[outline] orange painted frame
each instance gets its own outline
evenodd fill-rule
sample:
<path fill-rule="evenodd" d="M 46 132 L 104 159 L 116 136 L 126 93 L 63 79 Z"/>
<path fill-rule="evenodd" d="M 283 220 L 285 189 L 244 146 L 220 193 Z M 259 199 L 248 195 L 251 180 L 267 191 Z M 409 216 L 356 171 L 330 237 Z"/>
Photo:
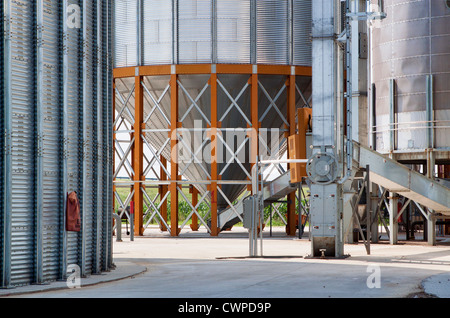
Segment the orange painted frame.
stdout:
<path fill-rule="evenodd" d="M 211 132 L 212 149 L 216 149 L 217 142 L 216 137 L 216 130 L 220 124 L 217 120 L 217 74 L 250 74 L 251 94 L 251 119 L 252 125 L 258 131 L 259 127 L 258 116 L 258 75 L 287 75 L 288 97 L 288 113 L 289 131 L 288 135 L 296 134 L 295 115 L 295 82 L 296 76 L 312 77 L 312 68 L 304 66 L 270 65 L 228 64 L 188 64 L 186 65 L 158 65 L 117 68 L 113 70 L 113 79 L 135 77 L 136 94 L 139 105 L 135 105 L 136 115 L 135 133 L 138 137 L 142 134 L 143 124 L 143 102 L 141 98 L 143 91 L 140 84 L 143 76 L 170 75 L 171 94 L 171 123 L 170 128 L 172 149 L 177 145 L 176 130 L 179 126 L 178 117 L 178 75 L 195 74 L 211 74 L 210 82 L 211 90 Z M 135 193 L 133 200 L 135 204 L 135 235 L 143 236 L 143 197 L 140 188 L 144 177 L 142 173 L 143 169 L 143 155 L 142 142 L 136 142 L 142 138 L 136 138 L 133 152 L 133 163 L 135 167 L 135 183 L 134 187 Z M 178 224 L 178 182 L 181 176 L 178 175 L 178 167 L 175 158 L 171 158 L 171 178 L 169 188 L 172 202 L 177 202 L 171 205 L 171 236 L 178 236 L 180 231 Z M 212 160 L 211 169 L 211 179 L 210 190 L 212 194 L 211 211 L 211 236 L 219 236 L 219 231 L 217 224 L 217 188 L 219 179 L 217 167 L 217 160 Z M 288 197 L 288 209 L 286 233 L 291 236 L 295 235 L 296 228 L 295 215 L 295 193 L 290 193 Z M 251 146 L 252 154 L 257 153 L 258 141 L 255 145 Z M 213 159 L 217 154 L 212 152 Z"/>

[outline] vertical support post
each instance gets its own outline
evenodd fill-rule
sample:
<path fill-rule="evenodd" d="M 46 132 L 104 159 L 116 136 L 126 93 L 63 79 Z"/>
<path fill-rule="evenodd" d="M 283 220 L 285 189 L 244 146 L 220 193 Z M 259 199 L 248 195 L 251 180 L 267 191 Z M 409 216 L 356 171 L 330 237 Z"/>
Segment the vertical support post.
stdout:
<path fill-rule="evenodd" d="M 256 164 L 259 153 L 259 129 L 258 104 L 258 72 L 257 65 L 253 65 L 252 74 L 249 82 L 251 86 L 251 99 L 250 103 L 251 121 L 251 129 L 248 133 L 248 137 L 250 138 L 250 171 L 252 171 L 254 165 Z M 252 189 L 251 184 L 247 188 L 250 192 Z"/>
<path fill-rule="evenodd" d="M 198 195 L 199 191 L 198 190 L 195 186 L 191 185 L 190 188 L 190 192 L 192 196 L 192 206 L 195 207 L 197 206 L 198 202 Z M 198 217 L 196 213 L 193 213 L 192 218 L 192 222 L 190 226 L 193 231 L 198 231 L 199 228 Z"/>
<path fill-rule="evenodd" d="M 374 243 L 378 243 L 378 203 L 376 199 L 377 197 L 378 199 L 377 192 L 377 185 L 374 183 L 370 183 L 370 187 L 371 187 L 370 191 L 371 195 L 370 196 L 370 203 L 372 211 L 372 215 L 371 220 L 372 218 L 371 235 L 371 241 Z"/>
<path fill-rule="evenodd" d="M 395 150 L 395 127 L 396 129 L 395 120 L 395 80 L 391 79 L 389 83 L 389 96 L 390 100 L 389 117 L 389 127 L 390 153 L 391 159 L 393 155 L 393 151 Z"/>
<path fill-rule="evenodd" d="M 431 179 L 435 179 L 435 154 L 433 150 L 434 146 L 434 132 L 433 93 L 433 79 L 432 75 L 428 75 L 426 81 L 426 105 L 427 127 L 427 138 L 428 142 L 427 157 L 427 177 Z M 427 209 L 427 240 L 429 245 L 436 245 L 436 219 L 433 214 L 433 212 Z"/>
<path fill-rule="evenodd" d="M 428 211 L 427 216 L 427 239 L 428 245 L 435 246 L 436 244 L 436 218 L 435 214 L 430 211 L 427 208 L 426 210 Z"/>
<path fill-rule="evenodd" d="M 178 236 L 180 230 L 178 226 L 178 186 L 177 182 L 179 178 L 178 175 L 178 145 L 177 147 L 178 139 L 177 135 L 178 121 L 178 77 L 176 73 L 172 72 L 170 81 L 171 89 L 171 123 L 170 127 L 171 149 L 171 181 L 170 185 L 171 209 L 170 213 L 171 223 L 171 236 Z"/>
<path fill-rule="evenodd" d="M 426 79 L 426 103 L 427 137 L 427 145 L 429 149 L 435 148 L 434 147 L 434 127 L 433 94 L 433 77 L 432 75 L 428 75 Z"/>
<path fill-rule="evenodd" d="M 434 214 L 432 210 L 426 209 L 427 213 L 427 220 L 426 224 L 427 228 L 426 230 L 427 238 L 428 245 L 432 245 L 432 246 L 436 245 L 436 219 Z M 431 179 L 435 179 L 435 154 L 432 148 L 431 147 L 427 149 L 427 177 Z"/>
<path fill-rule="evenodd" d="M 167 200 L 161 204 L 160 211 L 161 216 L 166 223 L 167 223 Z M 168 190 L 168 186 L 164 184 L 159 186 L 159 192 L 160 200 L 162 200 L 165 196 Z M 166 181 L 167 179 L 167 175 L 162 166 L 160 169 L 160 181 Z M 160 158 L 161 163 L 167 170 L 167 161 L 165 157 L 161 155 Z M 164 222 L 160 222 L 160 230 L 163 231 L 167 231 L 167 227 L 165 226 Z"/>
<path fill-rule="evenodd" d="M 289 136 L 292 136 L 296 134 L 295 112 L 296 100 L 295 73 L 295 69 L 296 68 L 292 67 L 291 75 L 289 76 L 287 84 L 288 86 L 288 101 L 287 105 L 288 109 L 288 113 L 287 115 L 289 126 Z M 294 236 L 296 232 L 296 214 L 295 216 L 296 208 L 296 199 L 295 192 L 291 192 L 288 196 L 287 211 L 287 223 L 286 232 L 288 236 Z M 289 164 L 289 169 L 291 168 L 291 164 Z M 298 221 L 301 222 L 301 220 Z"/>
<path fill-rule="evenodd" d="M 211 94 L 211 161 L 211 186 L 210 184 L 211 192 L 211 236 L 218 236 L 219 232 L 218 227 L 218 186 L 217 182 L 218 178 L 218 157 L 217 159 L 218 151 L 217 133 L 218 123 L 218 115 L 217 92 L 217 73 L 212 73 L 210 78 Z"/>
<path fill-rule="evenodd" d="M 390 199 L 389 203 L 390 207 L 389 221 L 390 227 L 390 244 L 393 245 L 397 244 L 398 240 L 398 222 L 397 218 L 398 212 L 398 196 L 396 193 L 392 192 L 390 194 Z"/>
<path fill-rule="evenodd" d="M 258 105 L 258 80 L 257 67 L 256 65 L 251 78 L 251 103 L 250 107 L 251 111 L 251 121 L 252 125 L 251 138 L 251 158 L 250 160 L 252 168 L 255 163 L 256 163 L 256 159 L 259 153 L 259 128 Z"/>
<path fill-rule="evenodd" d="M 144 92 L 141 83 L 143 77 L 136 73 L 135 80 L 135 113 L 134 134 L 135 138 L 132 155 L 133 155 L 134 182 L 133 188 L 134 192 L 134 196 L 133 200 L 135 205 L 134 226 L 135 235 L 139 236 L 143 235 L 143 194 L 141 190 L 141 183 L 144 179 L 143 172 L 143 163 L 144 159 L 143 154 L 143 146 L 142 133 L 144 119 L 143 104 L 143 94 Z"/>
<path fill-rule="evenodd" d="M 371 230 L 372 213 L 371 212 L 371 202 L 370 181 L 370 168 L 368 164 L 366 167 L 365 185 L 366 199 L 366 240 L 367 248 L 366 246 L 367 254 L 370 255 Z"/>

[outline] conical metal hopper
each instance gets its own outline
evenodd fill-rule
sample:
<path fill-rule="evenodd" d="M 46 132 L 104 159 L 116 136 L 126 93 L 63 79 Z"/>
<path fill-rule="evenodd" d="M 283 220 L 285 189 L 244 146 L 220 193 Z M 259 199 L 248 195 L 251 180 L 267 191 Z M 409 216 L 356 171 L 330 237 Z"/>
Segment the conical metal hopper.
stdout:
<path fill-rule="evenodd" d="M 250 147 L 248 139 L 243 147 L 242 142 L 246 140 L 246 129 L 251 118 L 250 107 L 250 89 L 245 87 L 250 75 L 221 74 L 217 77 L 221 87 L 218 91 L 218 119 L 221 124 L 221 137 L 218 150 L 219 158 L 218 170 L 221 180 L 246 181 L 251 173 Z M 208 83 L 210 75 L 180 75 L 179 80 L 179 120 L 182 124 L 181 132 L 183 153 L 179 165 L 179 171 L 185 179 L 193 182 L 210 180 L 211 168 L 211 160 L 209 144 L 206 135 L 207 128 L 210 123 L 211 111 L 211 95 Z M 287 127 L 287 91 L 285 86 L 286 76 L 280 75 L 261 75 L 260 80 L 258 115 L 261 120 L 261 130 L 268 131 L 260 136 L 267 145 L 278 145 L 272 154 L 260 145 L 261 159 L 280 158 L 286 150 L 285 131 Z M 145 143 L 153 148 L 154 153 L 161 151 L 161 155 L 170 163 L 171 153 L 168 128 L 170 121 L 171 106 L 170 99 L 169 76 L 144 77 L 142 84 L 144 88 L 144 109 L 145 127 L 152 132 L 145 132 Z M 128 110 L 123 111 L 122 115 L 129 123 L 133 124 L 134 104 L 134 78 L 116 79 L 116 88 L 122 96 L 127 96 L 131 93 L 127 106 Z M 223 184 L 221 189 L 226 198 L 219 194 L 218 201 L 219 210 L 225 208 L 238 197 L 246 187 L 245 183 Z M 298 77 L 297 86 L 307 100 L 310 95 L 310 78 Z M 208 189 L 206 183 L 195 183 L 202 194 Z M 116 98 L 117 112 L 123 107 L 122 100 Z M 297 96 L 299 105 L 303 105 L 303 99 Z M 235 106 L 229 107 L 234 103 L 230 98 L 235 98 Z M 192 156 L 196 152 L 195 161 Z"/>
<path fill-rule="evenodd" d="M 260 65 L 288 66 L 293 65 L 311 66 L 311 44 L 309 37 L 311 30 L 311 1 L 305 0 L 282 1 L 272 0 L 187 0 L 179 1 L 143 0 L 123 0 L 115 2 L 114 13 L 115 53 L 114 68 L 163 65 L 212 65 L 227 64 L 255 66 Z M 170 75 L 144 77 L 144 118 L 152 114 L 145 123 L 145 128 L 159 131 L 145 132 L 145 141 L 170 162 L 171 152 L 168 131 L 170 124 L 171 105 L 169 83 Z M 237 132 L 229 129 L 247 129 L 250 125 L 250 88 L 246 87 L 252 72 L 246 74 L 217 74 L 218 84 L 217 91 L 218 117 L 223 141 Z M 284 130 L 287 126 L 287 90 L 285 85 L 288 75 L 259 75 L 258 107 L 261 129 L 279 129 L 277 137 L 267 133 L 266 142 L 270 145 L 273 137 L 282 144 L 271 156 L 276 159 L 286 150 Z M 208 83 L 212 74 L 199 73 L 195 75 L 179 74 L 178 109 L 182 128 L 191 129 L 196 128 L 207 129 L 211 119 L 211 89 Z M 186 142 L 182 157 L 189 157 L 194 152 L 200 157 L 197 162 L 179 162 L 179 171 L 185 179 L 193 181 L 210 180 L 211 169 L 208 145 L 203 135 L 187 131 L 182 133 Z M 222 161 L 218 165 L 218 173 L 222 180 L 246 181 L 249 177 L 251 165 L 249 155 L 250 148 L 247 143 L 236 153 L 244 141 L 236 136 L 236 145 L 221 149 Z M 236 200 L 246 187 L 245 182 L 222 185 L 217 204 L 220 210 Z M 133 89 L 134 78 L 116 79 L 116 89 L 120 91 L 122 96 L 128 96 Z M 129 110 L 122 113 L 126 120 L 133 124 L 134 94 L 128 102 Z M 310 76 L 306 80 L 297 76 L 298 91 L 305 92 L 310 84 Z M 202 194 L 207 190 L 207 184 L 195 184 Z M 235 153 L 240 161 L 233 160 L 231 153 Z M 304 105 L 303 99 L 297 96 L 300 106 Z M 115 105 L 120 105 L 121 100 L 117 100 Z"/>

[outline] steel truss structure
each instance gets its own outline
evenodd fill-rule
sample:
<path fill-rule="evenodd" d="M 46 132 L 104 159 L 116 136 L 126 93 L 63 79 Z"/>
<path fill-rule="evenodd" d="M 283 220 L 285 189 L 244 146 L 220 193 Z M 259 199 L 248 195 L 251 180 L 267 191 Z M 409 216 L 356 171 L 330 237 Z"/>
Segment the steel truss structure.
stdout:
<path fill-rule="evenodd" d="M 268 158 L 277 158 L 287 151 L 287 137 L 296 134 L 296 107 L 310 107 L 310 97 L 311 67 L 268 65 L 197 64 L 193 65 L 166 65 L 117 68 L 113 70 L 114 103 L 113 110 L 115 160 L 114 181 L 114 204 L 122 219 L 130 220 L 134 212 L 134 234 L 141 236 L 152 221 L 157 221 L 161 231 L 169 231 L 171 236 L 178 236 L 189 220 L 194 231 L 201 225 L 214 237 L 226 229 L 218 226 L 217 218 L 221 208 L 234 206 L 251 191 L 251 168 L 255 161 L 248 160 L 262 154 Z M 296 231 L 296 192 L 287 195 L 286 234 L 294 236 Z M 244 132 L 244 138 L 231 147 L 225 140 L 225 136 L 236 131 Z M 277 137 L 271 139 L 264 138 L 275 120 L 281 123 Z M 186 219 L 180 225 L 179 218 L 180 203 L 189 211 Z M 266 141 L 276 139 L 280 146 L 274 150 Z M 272 171 L 285 172 L 280 164 L 268 168 Z M 196 133 L 203 137 L 191 140 Z M 188 188 L 191 198 L 182 189 Z M 222 162 L 219 157 L 225 156 L 226 160 Z"/>

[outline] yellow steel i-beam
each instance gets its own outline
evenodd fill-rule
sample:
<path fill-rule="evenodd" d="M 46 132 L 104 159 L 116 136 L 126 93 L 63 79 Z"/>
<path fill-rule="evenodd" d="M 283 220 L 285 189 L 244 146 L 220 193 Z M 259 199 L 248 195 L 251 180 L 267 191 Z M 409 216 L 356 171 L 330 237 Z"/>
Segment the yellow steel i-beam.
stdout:
<path fill-rule="evenodd" d="M 142 133 L 143 127 L 144 114 L 143 107 L 144 109 L 143 100 L 143 90 L 141 85 L 142 77 L 137 75 L 135 78 L 135 112 L 134 135 L 133 158 L 134 180 L 134 187 L 133 185 L 134 194 L 133 198 L 134 204 L 134 234 L 142 237 L 144 228 L 143 225 L 143 194 L 141 190 L 141 182 L 144 181 L 143 170 L 143 162 L 144 162 Z"/>

